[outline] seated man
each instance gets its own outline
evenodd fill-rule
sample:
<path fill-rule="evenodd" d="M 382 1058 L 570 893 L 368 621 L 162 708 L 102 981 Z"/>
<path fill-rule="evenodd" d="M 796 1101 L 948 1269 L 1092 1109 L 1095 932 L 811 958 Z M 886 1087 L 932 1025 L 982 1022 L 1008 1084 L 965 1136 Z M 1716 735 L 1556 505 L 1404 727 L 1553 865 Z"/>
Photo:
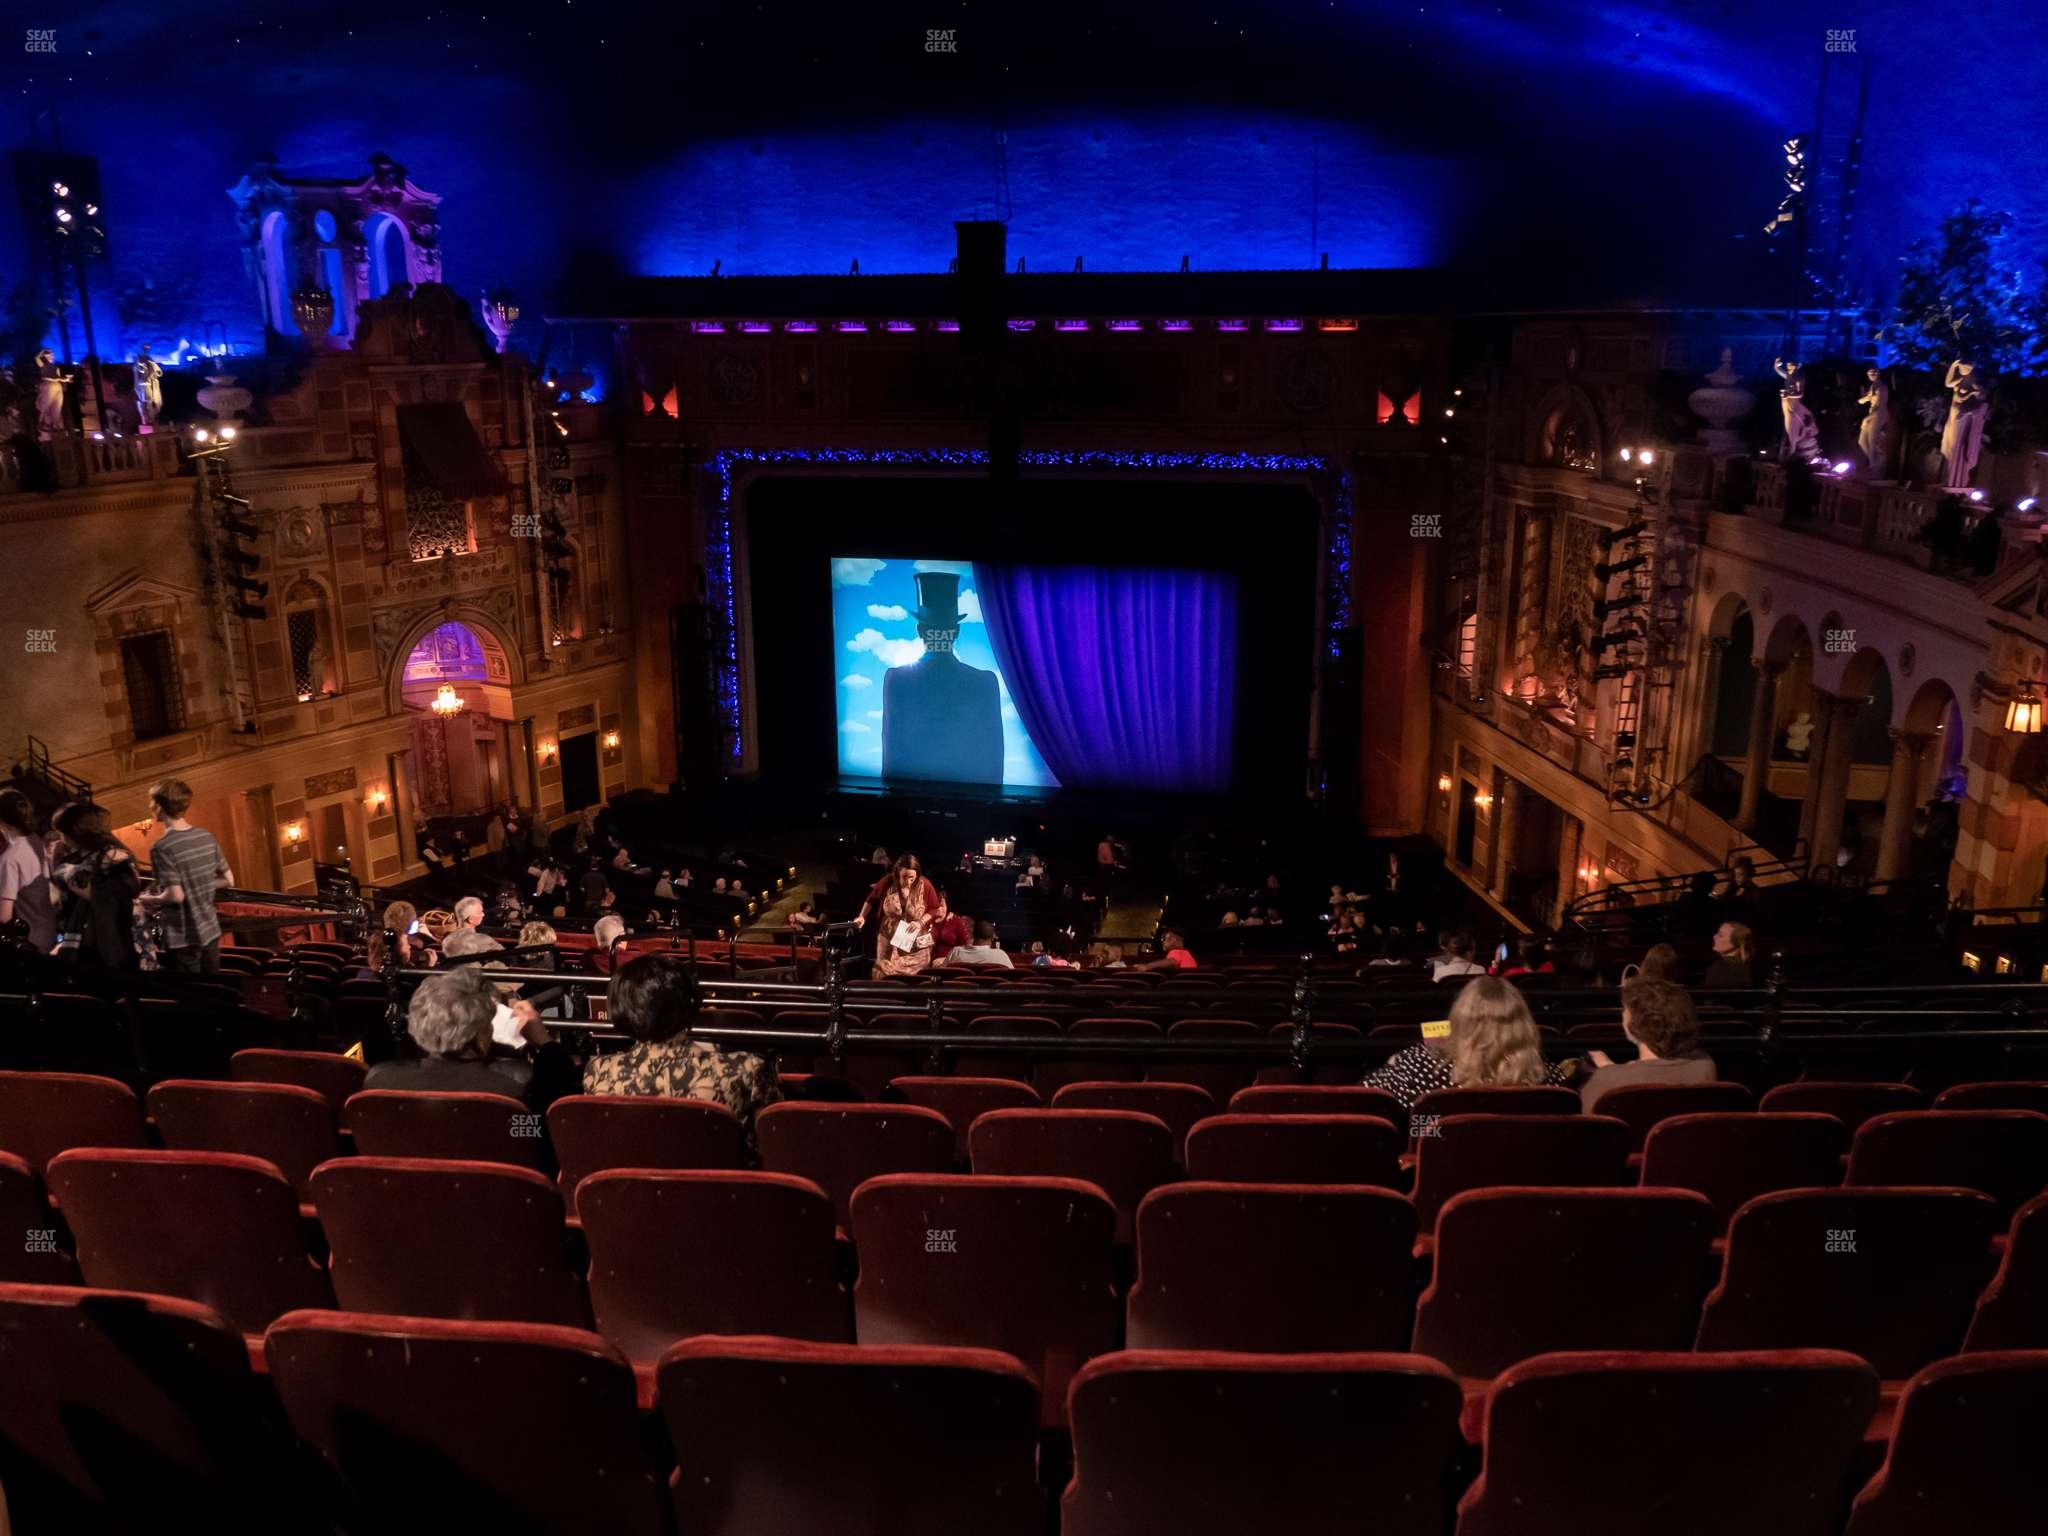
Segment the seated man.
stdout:
<path fill-rule="evenodd" d="M 1432 965 L 1431 981 L 1461 986 L 1469 977 L 1484 974 L 1486 968 L 1475 961 L 1475 941 L 1469 931 L 1459 929 L 1450 933 L 1445 940 L 1445 953 L 1435 959 Z"/>
<path fill-rule="evenodd" d="M 584 1068 L 582 1086 L 585 1094 L 681 1097 L 720 1104 L 746 1123 L 750 1144 L 754 1113 L 784 1097 L 773 1065 L 758 1055 L 727 1051 L 692 1039 L 691 1026 L 702 1004 L 694 968 L 679 955 L 664 952 L 639 956 L 618 968 L 608 989 L 608 1023 L 636 1042 L 624 1051 L 592 1058 Z"/>
<path fill-rule="evenodd" d="M 1196 969 L 1199 963 L 1187 947 L 1183 936 L 1175 930 L 1163 930 L 1159 937 L 1161 955 L 1156 959 L 1128 968 L 1134 971 L 1172 971 L 1182 969 Z"/>
<path fill-rule="evenodd" d="M 538 1113 L 555 1099 L 577 1090 L 577 1069 L 562 1045 L 553 1039 L 531 1003 L 519 999 L 506 1005 L 525 1049 L 494 1050 L 494 1027 L 501 1004 L 497 991 L 480 966 L 465 966 L 423 980 L 414 992 L 408 1010 L 408 1033 L 423 1054 L 420 1059 L 385 1061 L 371 1068 L 364 1085 L 372 1089 L 435 1092 L 486 1092 L 518 1098 Z"/>
<path fill-rule="evenodd" d="M 1598 1049 L 1587 1054 L 1596 1070 L 1581 1085 L 1582 1109 L 1594 1113 L 1600 1098 L 1612 1088 L 1645 1084 L 1685 1084 L 1717 1081 L 1717 1068 L 1712 1058 L 1698 1049 L 1698 1025 L 1693 1003 L 1682 986 L 1660 979 L 1640 975 L 1622 984 L 1622 1031 L 1639 1049 L 1638 1059 L 1618 1064 Z"/>
<path fill-rule="evenodd" d="M 982 964 L 1005 968 L 1014 968 L 1014 963 L 1008 954 L 996 945 L 994 923 L 987 919 L 979 919 L 974 924 L 973 943 L 957 945 L 947 954 L 944 963 L 950 965 Z"/>

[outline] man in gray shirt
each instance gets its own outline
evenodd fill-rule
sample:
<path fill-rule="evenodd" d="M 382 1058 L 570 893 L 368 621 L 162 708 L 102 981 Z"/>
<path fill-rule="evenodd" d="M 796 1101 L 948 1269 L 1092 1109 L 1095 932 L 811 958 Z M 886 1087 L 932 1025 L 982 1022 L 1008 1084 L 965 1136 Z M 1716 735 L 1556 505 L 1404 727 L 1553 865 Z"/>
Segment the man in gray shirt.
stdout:
<path fill-rule="evenodd" d="M 948 965 L 982 964 L 1014 969 L 1014 963 L 1005 951 L 995 946 L 995 929 L 991 920 L 981 919 L 974 923 L 974 944 L 954 947 L 948 954 L 944 963 Z"/>
<path fill-rule="evenodd" d="M 0 879 L 0 924 L 19 919 L 26 924 L 29 942 L 39 953 L 48 954 L 56 943 L 56 919 L 50 891 L 49 868 L 44 841 L 36 831 L 33 808 L 22 792 L 10 789 L 0 793 Z"/>
<path fill-rule="evenodd" d="M 165 829 L 150 851 L 154 887 L 142 893 L 142 903 L 160 916 L 162 924 L 161 953 L 165 969 L 195 974 L 218 972 L 221 930 L 213 898 L 218 887 L 233 885 L 232 873 L 213 834 L 192 826 L 184 816 L 193 798 L 189 784 L 172 778 L 155 785 L 150 793 L 153 816 Z"/>

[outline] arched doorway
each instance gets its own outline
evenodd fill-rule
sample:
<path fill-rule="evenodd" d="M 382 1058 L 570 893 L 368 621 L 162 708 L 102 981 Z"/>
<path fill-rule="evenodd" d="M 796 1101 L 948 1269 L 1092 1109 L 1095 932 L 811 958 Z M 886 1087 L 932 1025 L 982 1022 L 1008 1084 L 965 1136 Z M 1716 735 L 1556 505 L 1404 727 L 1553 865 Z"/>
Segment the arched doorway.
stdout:
<path fill-rule="evenodd" d="M 384 298 L 394 286 L 411 283 L 409 239 L 403 224 L 391 214 L 378 214 L 366 223 L 364 235 L 369 257 L 369 291 L 372 298 Z"/>
<path fill-rule="evenodd" d="M 505 647 L 485 628 L 449 618 L 421 634 L 401 662 L 397 680 L 400 704 L 411 720 L 411 805 L 405 809 L 417 820 L 477 813 L 514 797 L 509 733 L 511 673 Z"/>
<path fill-rule="evenodd" d="M 1855 711 L 1848 724 L 1850 738 L 1839 840 L 1834 849 L 1837 868 L 1846 879 L 1869 879 L 1875 871 L 1894 755 L 1893 736 L 1894 703 L 1890 668 L 1880 651 L 1858 648 L 1845 669 L 1837 696 Z M 1826 836 L 1816 833 L 1816 843 L 1825 848 Z"/>
<path fill-rule="evenodd" d="M 1755 624 L 1749 609 L 1738 594 L 1725 594 L 1716 611 L 1709 635 L 1719 648 L 1718 669 L 1709 699 L 1705 729 L 1706 750 L 1717 757 L 1741 759 L 1747 751 L 1751 712 L 1758 683 L 1752 660 L 1755 652 Z"/>

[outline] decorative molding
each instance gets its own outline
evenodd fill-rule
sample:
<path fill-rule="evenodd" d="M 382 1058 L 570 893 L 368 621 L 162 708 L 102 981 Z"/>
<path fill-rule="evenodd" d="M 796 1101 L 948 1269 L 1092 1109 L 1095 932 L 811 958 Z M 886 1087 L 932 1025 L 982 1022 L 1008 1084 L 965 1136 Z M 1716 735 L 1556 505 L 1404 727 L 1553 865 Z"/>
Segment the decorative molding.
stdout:
<path fill-rule="evenodd" d="M 87 614 L 95 617 L 125 609 L 159 603 L 174 604 L 199 597 L 199 589 L 165 581 L 155 576 L 146 576 L 138 569 L 123 574 L 89 595 L 84 606 Z"/>
<path fill-rule="evenodd" d="M 309 801 L 357 789 L 357 774 L 354 765 L 343 768 L 305 777 L 304 783 L 304 798 Z"/>

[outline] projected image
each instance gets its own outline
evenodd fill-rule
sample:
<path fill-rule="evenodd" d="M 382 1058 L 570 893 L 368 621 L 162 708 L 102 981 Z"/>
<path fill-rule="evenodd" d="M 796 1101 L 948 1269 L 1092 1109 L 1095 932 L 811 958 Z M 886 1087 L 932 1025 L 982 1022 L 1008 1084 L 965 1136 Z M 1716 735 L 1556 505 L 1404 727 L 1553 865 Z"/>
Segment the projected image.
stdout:
<path fill-rule="evenodd" d="M 1233 578 L 1218 572 L 1015 566 L 1007 563 L 841 556 L 831 561 L 839 768 L 842 775 L 893 780 L 929 780 L 1017 786 L 1138 785 L 1218 791 L 1229 784 L 1233 715 L 1236 593 Z"/>

